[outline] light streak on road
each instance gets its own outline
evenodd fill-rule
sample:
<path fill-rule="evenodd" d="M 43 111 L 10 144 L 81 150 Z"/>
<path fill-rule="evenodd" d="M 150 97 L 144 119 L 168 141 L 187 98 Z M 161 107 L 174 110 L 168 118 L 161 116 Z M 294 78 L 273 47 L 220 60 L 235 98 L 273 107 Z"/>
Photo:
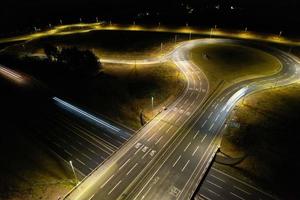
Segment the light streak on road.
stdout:
<path fill-rule="evenodd" d="M 59 103 L 59 104 L 64 106 L 64 108 L 70 111 L 73 111 L 78 114 L 82 116 L 84 116 L 93 121 L 101 125 L 111 129 L 117 132 L 120 132 L 120 129 L 115 127 L 104 121 L 84 111 L 64 101 L 56 97 L 53 97 L 53 101 L 54 100 Z"/>
<path fill-rule="evenodd" d="M 19 82 L 19 83 L 24 81 L 24 80 L 23 76 L 19 74 L 19 73 L 15 71 L 5 67 L 1 65 L 0 66 L 0 74 L 1 74 L 7 78 L 13 81 L 18 82 Z"/>

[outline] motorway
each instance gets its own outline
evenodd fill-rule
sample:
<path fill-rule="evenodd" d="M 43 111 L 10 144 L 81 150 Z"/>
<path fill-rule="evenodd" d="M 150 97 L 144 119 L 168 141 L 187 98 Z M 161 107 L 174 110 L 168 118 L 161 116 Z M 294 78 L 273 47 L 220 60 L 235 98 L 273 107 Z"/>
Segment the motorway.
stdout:
<path fill-rule="evenodd" d="M 265 200 L 275 200 L 276 198 L 269 194 L 256 187 L 238 179 L 218 169 L 213 165 L 210 169 L 201 186 L 199 192 L 195 196 L 194 200 L 202 199 L 209 200 L 258 200 L 256 199 Z"/>
<path fill-rule="evenodd" d="M 201 39 L 183 43 L 172 52 L 169 57 L 187 77 L 187 88 L 177 100 L 142 129 L 116 153 L 108 160 L 85 179 L 67 195 L 65 199 L 171 199 L 187 199 L 191 198 L 197 186 L 202 179 L 213 157 L 219 146 L 220 135 L 229 114 L 237 101 L 244 96 L 254 92 L 277 86 L 287 85 L 299 80 L 298 61 L 293 57 L 281 51 L 265 47 L 260 48 L 276 56 L 282 62 L 282 70 L 278 73 L 269 77 L 260 78 L 244 81 L 234 84 L 218 93 L 215 97 L 203 103 L 208 95 L 209 87 L 207 79 L 200 69 L 189 60 L 189 50 L 195 46 L 210 43 L 240 43 L 244 45 L 253 45 L 249 43 L 225 39 Z"/>
<path fill-rule="evenodd" d="M 256 45 L 251 43 L 225 39 L 200 39 L 182 43 L 173 51 L 162 58 L 137 61 L 106 60 L 105 62 L 148 64 L 147 63 L 161 62 L 169 60 L 173 61 L 186 77 L 187 81 L 186 87 L 178 99 L 140 130 L 136 135 L 132 137 L 129 130 L 124 132 L 111 122 L 107 122 L 57 97 L 51 99 L 54 107 L 47 121 L 49 133 L 45 134 L 35 122 L 37 129 L 36 133 L 61 157 L 67 161 L 72 159 L 76 168 L 83 176 L 88 176 L 68 194 L 65 199 L 183 199 L 190 199 L 204 176 L 218 148 L 222 129 L 226 127 L 226 119 L 237 101 L 244 96 L 268 88 L 288 85 L 299 80 L 299 63 L 293 56 L 278 50 Z M 238 43 L 259 48 L 276 56 L 282 64 L 282 70 L 277 74 L 267 77 L 263 77 L 236 83 L 219 91 L 214 96 L 209 96 L 210 88 L 204 73 L 189 58 L 190 49 L 196 46 L 209 43 Z M 0 73 L 10 79 L 20 81 L 22 77 L 5 67 L 1 66 Z M 211 199 L 206 192 L 203 196 Z M 82 119 L 90 123 L 85 125 Z M 76 118 L 71 118 L 74 113 Z"/>

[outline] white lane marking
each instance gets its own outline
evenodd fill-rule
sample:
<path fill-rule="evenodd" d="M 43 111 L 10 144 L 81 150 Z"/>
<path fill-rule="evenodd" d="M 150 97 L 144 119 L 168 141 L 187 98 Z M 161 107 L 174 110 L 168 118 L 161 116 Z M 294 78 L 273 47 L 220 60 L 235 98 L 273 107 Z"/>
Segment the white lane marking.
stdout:
<path fill-rule="evenodd" d="M 165 125 L 161 126 L 160 126 L 158 130 L 160 131 L 164 126 Z"/>
<path fill-rule="evenodd" d="M 232 186 L 238 190 L 243 192 L 247 194 L 247 195 L 251 195 L 251 193 L 239 187 L 235 186 Z"/>
<path fill-rule="evenodd" d="M 223 96 L 220 100 L 220 102 L 224 100 L 225 96 Z"/>
<path fill-rule="evenodd" d="M 163 137 L 162 135 L 155 143 L 156 146 Z"/>
<path fill-rule="evenodd" d="M 144 159 L 144 157 L 151 151 L 150 147 L 149 150 L 143 155 L 142 159 Z"/>
<path fill-rule="evenodd" d="M 141 199 L 142 199 L 146 198 L 144 197 L 147 196 L 148 192 L 151 190 L 152 186 L 151 184 L 151 188 L 150 186 L 144 195 L 143 195 Z"/>
<path fill-rule="evenodd" d="M 120 180 L 110 191 L 108 194 L 109 196 L 113 191 L 113 190 L 123 181 Z"/>
<path fill-rule="evenodd" d="M 218 104 L 213 108 L 216 109 L 217 108 L 219 104 Z"/>
<path fill-rule="evenodd" d="M 180 160 L 181 156 L 181 154 L 174 163 L 173 165 L 173 169 L 179 160 Z"/>
<path fill-rule="evenodd" d="M 209 198 L 203 194 L 199 194 L 207 200 L 211 200 L 213 199 Z"/>
<path fill-rule="evenodd" d="M 89 156 L 82 152 L 81 154 L 90 160 L 91 160 L 93 159 L 89 157 Z"/>
<path fill-rule="evenodd" d="M 175 122 L 176 123 L 179 121 L 182 115 L 180 115 Z"/>
<path fill-rule="evenodd" d="M 72 157 L 72 154 L 68 151 L 64 149 L 64 150 L 68 155 Z"/>
<path fill-rule="evenodd" d="M 209 175 L 213 177 L 216 179 L 221 181 L 222 182 L 226 183 L 226 181 L 212 174 Z"/>
<path fill-rule="evenodd" d="M 93 150 L 89 148 L 87 148 L 89 151 L 95 154 L 97 153 Z"/>
<path fill-rule="evenodd" d="M 137 163 L 125 174 L 128 175 L 129 175 L 134 168 L 139 164 Z"/>
<path fill-rule="evenodd" d="M 201 143 L 202 143 L 207 136 L 207 134 L 204 134 L 206 135 L 202 138 Z"/>
<path fill-rule="evenodd" d="M 130 161 L 130 157 L 119 169 L 120 170 Z"/>
<path fill-rule="evenodd" d="M 230 194 L 242 200 L 246 200 L 242 197 L 241 197 L 238 195 L 232 192 L 230 192 Z"/>
<path fill-rule="evenodd" d="M 181 171 L 183 172 L 188 164 L 189 164 L 190 160 L 188 160 L 184 166 Z"/>
<path fill-rule="evenodd" d="M 135 155 L 142 149 L 144 145 L 141 145 L 141 147 L 137 149 L 135 153 L 134 152 Z"/>
<path fill-rule="evenodd" d="M 238 182 L 251 188 L 263 194 L 272 198 L 274 198 L 273 196 L 269 194 L 254 186 L 244 182 L 239 179 L 236 178 L 217 169 L 214 167 L 211 168 L 211 169 L 230 178 Z"/>
<path fill-rule="evenodd" d="M 212 116 L 213 112 L 211 112 L 208 117 L 208 119 Z"/>
<path fill-rule="evenodd" d="M 197 146 L 192 155 L 193 157 L 194 155 L 197 151 L 199 147 L 200 146 Z"/>
<path fill-rule="evenodd" d="M 147 141 L 149 142 L 152 138 L 156 135 L 155 132 L 151 134 L 153 135 L 149 138 L 148 139 Z"/>
<path fill-rule="evenodd" d="M 210 183 L 210 184 L 215 186 L 219 188 L 224 188 L 220 186 L 219 185 L 208 180 L 207 182 Z"/>
<path fill-rule="evenodd" d="M 219 194 L 207 188 L 204 188 L 207 190 L 211 193 L 217 196 L 221 196 Z"/>
<path fill-rule="evenodd" d="M 191 142 L 185 147 L 184 152 L 185 152 L 189 146 L 190 146 Z"/>
<path fill-rule="evenodd" d="M 195 134 L 193 138 L 194 140 L 196 138 L 199 132 L 199 129 Z"/>
<path fill-rule="evenodd" d="M 80 160 L 81 159 L 76 158 L 77 161 L 86 166 L 87 166 L 85 163 Z"/>
<path fill-rule="evenodd" d="M 90 200 L 94 197 L 96 193 L 92 195 L 89 199 Z"/>
<path fill-rule="evenodd" d="M 104 184 L 102 184 L 100 188 L 102 188 L 114 177 L 114 173 Z"/>
<path fill-rule="evenodd" d="M 201 128 L 203 128 L 207 121 L 206 119 L 205 121 L 202 125 Z"/>
<path fill-rule="evenodd" d="M 219 113 L 215 119 L 216 122 L 220 116 L 220 115 Z"/>
<path fill-rule="evenodd" d="M 211 131 L 212 127 L 213 129 L 214 124 L 214 123 L 210 126 L 209 131 Z"/>
<path fill-rule="evenodd" d="M 171 125 L 167 130 L 166 133 L 168 133 L 172 127 Z"/>

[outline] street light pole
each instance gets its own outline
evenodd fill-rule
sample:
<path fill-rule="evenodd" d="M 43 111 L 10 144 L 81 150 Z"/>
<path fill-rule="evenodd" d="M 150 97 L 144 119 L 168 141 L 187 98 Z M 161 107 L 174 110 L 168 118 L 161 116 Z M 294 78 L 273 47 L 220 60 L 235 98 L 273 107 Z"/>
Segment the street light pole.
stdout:
<path fill-rule="evenodd" d="M 69 161 L 71 167 L 76 181 L 76 184 L 79 182 L 74 168 L 72 162 L 73 161 Z"/>
<path fill-rule="evenodd" d="M 177 35 L 175 33 L 175 39 L 174 40 L 176 45 L 177 41 Z"/>
<path fill-rule="evenodd" d="M 214 28 L 211 28 L 210 33 L 210 39 L 212 37 L 213 29 Z"/>
<path fill-rule="evenodd" d="M 152 109 L 154 108 L 154 97 L 153 96 L 151 97 Z"/>
<path fill-rule="evenodd" d="M 192 36 L 192 32 L 190 30 L 189 36 L 189 40 L 191 40 Z"/>

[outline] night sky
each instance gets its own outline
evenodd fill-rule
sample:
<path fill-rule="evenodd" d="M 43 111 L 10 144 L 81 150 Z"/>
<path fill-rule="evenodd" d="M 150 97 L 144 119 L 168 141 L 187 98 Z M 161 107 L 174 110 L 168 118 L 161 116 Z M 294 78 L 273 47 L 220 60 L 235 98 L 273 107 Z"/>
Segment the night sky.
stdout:
<path fill-rule="evenodd" d="M 144 24 L 155 24 L 159 21 L 165 24 L 174 25 L 182 25 L 188 22 L 192 25 L 206 27 L 210 27 L 217 23 L 219 27 L 234 28 L 242 28 L 246 26 L 253 30 L 268 32 L 277 32 L 282 29 L 286 34 L 296 36 L 300 31 L 296 29 L 300 22 L 299 11 L 300 5 L 300 1 L 294 0 L 286 0 L 282 1 L 274 0 L 200 0 L 164 1 L 110 0 L 106 1 L 100 0 L 85 0 L 81 1 L 69 0 L 54 0 L 48 1 L 42 0 L 27 0 L 25 1 L 13 0 L 1 1 L 0 14 L 0 26 L 6 28 L 1 28 L 1 35 L 9 34 L 33 29 L 33 26 L 44 27 L 48 24 L 58 24 L 60 18 L 65 23 L 71 23 L 78 22 L 81 16 L 83 21 L 90 22 L 94 21 L 96 16 L 105 20 L 112 20 L 116 22 L 129 23 L 133 21 Z M 232 5 L 234 9 L 230 9 Z"/>

